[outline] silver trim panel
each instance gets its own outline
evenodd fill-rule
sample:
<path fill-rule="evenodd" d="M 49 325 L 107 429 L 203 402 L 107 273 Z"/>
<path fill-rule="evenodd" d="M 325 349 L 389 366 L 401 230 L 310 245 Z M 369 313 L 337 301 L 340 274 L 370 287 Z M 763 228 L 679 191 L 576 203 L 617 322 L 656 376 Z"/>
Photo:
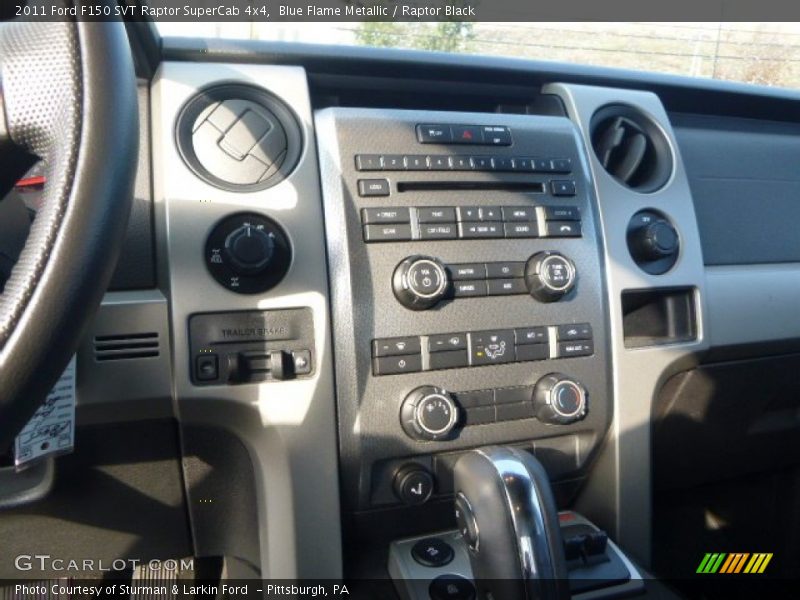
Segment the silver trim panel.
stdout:
<path fill-rule="evenodd" d="M 650 564 L 651 541 L 651 499 L 650 424 L 653 401 L 662 383 L 669 374 L 693 364 L 696 354 L 709 347 L 705 319 L 707 298 L 702 253 L 692 197 L 678 147 L 666 112 L 657 95 L 647 92 L 556 83 L 546 86 L 543 91 L 561 97 L 569 115 L 581 132 L 592 173 L 598 212 L 603 234 L 610 322 L 613 380 L 614 419 L 608 439 L 576 508 L 605 529 L 646 568 Z M 591 148 L 590 120 L 598 109 L 609 104 L 622 104 L 636 107 L 655 121 L 667 138 L 673 153 L 673 173 L 664 187 L 653 193 L 641 194 L 622 186 L 605 171 Z M 695 288 L 698 336 L 695 342 L 659 347 L 626 349 L 623 341 L 621 293 L 629 289 L 685 286 Z M 669 216 L 679 233 L 682 245 L 680 256 L 674 267 L 666 274 L 654 276 L 644 272 L 634 262 L 627 247 L 626 231 L 630 218 L 644 208 L 655 208 Z"/>
<path fill-rule="evenodd" d="M 223 428 L 237 436 L 249 451 L 254 468 L 257 494 L 260 555 L 239 557 L 259 565 L 263 578 L 339 578 L 342 574 L 335 405 L 328 305 L 328 285 L 319 177 L 308 87 L 305 72 L 302 68 L 228 64 L 174 63 L 163 63 L 152 84 L 153 171 L 157 242 L 161 289 L 169 290 L 176 406 L 182 428 L 198 426 Z M 257 85 L 282 99 L 295 113 L 305 140 L 298 165 L 288 178 L 269 189 L 246 194 L 225 191 L 207 184 L 191 172 L 180 157 L 175 142 L 175 118 L 184 103 L 203 88 L 220 82 Z M 313 313 L 317 368 L 314 376 L 299 380 L 234 386 L 193 386 L 189 377 L 188 316 L 200 312 L 291 308 L 310 307 Z M 202 259 L 206 235 L 220 219 L 239 211 L 256 211 L 273 219 L 285 229 L 293 247 L 293 262 L 283 282 L 261 295 L 238 295 L 218 285 L 209 275 Z M 195 515 L 192 525 L 195 529 L 203 525 Z"/>

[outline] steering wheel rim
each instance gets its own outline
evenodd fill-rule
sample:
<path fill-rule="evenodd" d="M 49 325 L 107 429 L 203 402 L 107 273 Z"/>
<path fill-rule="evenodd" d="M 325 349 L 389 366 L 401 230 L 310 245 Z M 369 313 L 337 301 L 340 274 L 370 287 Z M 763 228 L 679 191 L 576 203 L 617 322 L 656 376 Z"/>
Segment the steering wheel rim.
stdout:
<path fill-rule="evenodd" d="M 13 22 L 0 24 L 0 88 L 2 92 L 0 132 L 21 150 L 37 156 L 43 163 L 46 180 L 42 201 L 26 243 L 0 297 L 0 451 L 7 447 L 49 392 L 78 346 L 81 334 L 98 307 L 116 264 L 131 206 L 138 148 L 138 117 L 134 71 L 124 26 L 118 22 Z"/>

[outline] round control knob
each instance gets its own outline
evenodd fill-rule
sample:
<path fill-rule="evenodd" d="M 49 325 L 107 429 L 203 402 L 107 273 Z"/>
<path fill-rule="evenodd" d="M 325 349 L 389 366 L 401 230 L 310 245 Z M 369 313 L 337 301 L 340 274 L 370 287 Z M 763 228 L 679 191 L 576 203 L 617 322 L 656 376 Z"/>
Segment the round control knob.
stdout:
<path fill-rule="evenodd" d="M 414 463 L 402 466 L 396 473 L 393 480 L 393 487 L 396 495 L 403 503 L 411 505 L 417 505 L 425 503 L 431 496 L 433 492 L 434 482 L 432 475 L 426 469 L 419 465 Z"/>
<path fill-rule="evenodd" d="M 587 412 L 587 393 L 584 387 L 578 382 L 562 374 L 553 373 L 545 376 L 535 386 L 533 399 L 535 416 L 542 422 L 557 424 L 567 424 L 584 418 Z"/>
<path fill-rule="evenodd" d="M 542 302 L 552 302 L 557 301 L 568 293 L 574 288 L 577 277 L 577 272 L 574 264 L 568 257 L 556 252 L 539 252 L 528 259 L 525 269 L 525 281 L 529 292 L 533 297 Z"/>
<path fill-rule="evenodd" d="M 409 393 L 404 400 L 401 407 L 400 416 L 401 424 L 404 430 L 410 437 L 420 440 L 441 440 L 447 438 L 455 428 L 458 418 L 458 409 L 450 394 L 444 390 L 433 386 L 421 386 Z"/>
<path fill-rule="evenodd" d="M 255 227 L 248 223 L 231 232 L 225 239 L 225 250 L 232 268 L 243 274 L 255 274 L 265 269 L 273 256 L 275 245 L 273 238 L 262 228 Z"/>
<path fill-rule="evenodd" d="M 648 273 L 655 275 L 663 274 L 673 267 L 679 256 L 680 241 L 678 233 L 666 216 L 659 212 L 651 209 L 647 209 L 638 212 L 631 218 L 627 230 L 627 244 L 632 258 L 641 269 Z"/>
<path fill-rule="evenodd" d="M 264 292 L 278 285 L 290 268 L 292 261 L 292 252 L 288 237 L 278 223 L 263 215 L 256 213 L 235 213 L 215 224 L 206 240 L 204 255 L 205 264 L 212 277 L 221 285 L 233 292 L 245 294 L 255 294 Z"/>
<path fill-rule="evenodd" d="M 642 260 L 652 261 L 673 255 L 678 249 L 678 234 L 672 225 L 663 220 L 659 220 L 637 229 L 632 233 L 631 248 L 632 253 Z"/>
<path fill-rule="evenodd" d="M 413 256 L 405 259 L 396 267 L 393 275 L 392 284 L 394 293 L 400 303 L 412 310 L 424 310 L 432 307 L 447 295 L 449 284 L 448 274 L 444 266 L 438 259 L 424 256 Z"/>

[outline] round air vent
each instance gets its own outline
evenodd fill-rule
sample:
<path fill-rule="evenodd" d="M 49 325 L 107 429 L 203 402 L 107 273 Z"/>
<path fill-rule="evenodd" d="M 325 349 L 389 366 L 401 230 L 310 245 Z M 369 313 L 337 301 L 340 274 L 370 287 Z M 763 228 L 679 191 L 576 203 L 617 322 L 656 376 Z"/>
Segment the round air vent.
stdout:
<path fill-rule="evenodd" d="M 609 105 L 596 112 L 591 121 L 592 143 L 596 156 L 607 172 L 624 186 L 641 193 L 653 192 L 661 188 L 667 181 L 672 173 L 673 161 L 670 146 L 664 133 L 652 119 L 634 108 L 623 105 Z"/>
<path fill-rule="evenodd" d="M 191 99 L 183 108 L 178 118 L 176 134 L 178 147 L 185 162 L 200 178 L 221 189 L 238 192 L 252 192 L 268 188 L 282 181 L 297 165 L 302 146 L 302 134 L 297 120 L 289 108 L 276 97 L 259 88 L 238 84 L 227 84 L 206 89 Z"/>

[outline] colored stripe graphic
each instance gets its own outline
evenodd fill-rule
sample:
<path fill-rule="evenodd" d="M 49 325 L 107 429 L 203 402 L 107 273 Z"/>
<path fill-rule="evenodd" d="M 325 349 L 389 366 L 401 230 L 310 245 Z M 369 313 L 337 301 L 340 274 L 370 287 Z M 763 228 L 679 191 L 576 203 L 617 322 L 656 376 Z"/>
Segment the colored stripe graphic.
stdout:
<path fill-rule="evenodd" d="M 757 574 L 764 573 L 767 566 L 773 557 L 773 553 L 706 553 L 703 558 L 696 571 L 697 573 L 710 574 L 720 573 L 721 574 L 736 574 L 740 573 L 751 574 Z"/>

